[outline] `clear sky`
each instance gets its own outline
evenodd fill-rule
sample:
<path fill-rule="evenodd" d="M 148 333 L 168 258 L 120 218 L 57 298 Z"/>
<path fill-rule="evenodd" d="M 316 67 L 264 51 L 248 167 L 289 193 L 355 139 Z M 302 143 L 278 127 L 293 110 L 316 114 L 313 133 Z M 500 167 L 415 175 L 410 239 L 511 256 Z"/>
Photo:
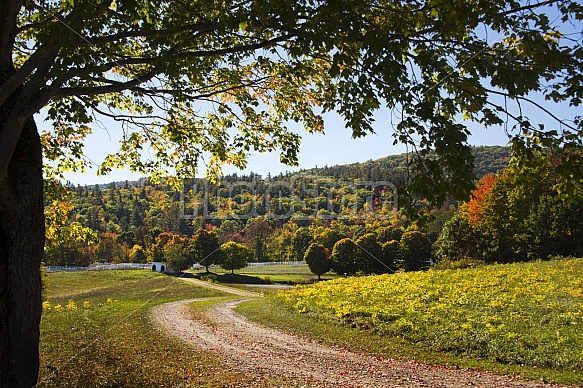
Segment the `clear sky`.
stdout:
<path fill-rule="evenodd" d="M 352 139 L 350 130 L 345 128 L 341 119 L 333 115 L 325 116 L 325 134 L 310 134 L 302 130 L 297 131 L 303 136 L 299 156 L 299 167 L 291 167 L 280 163 L 278 153 L 253 154 L 249 159 L 248 167 L 243 172 L 231 166 L 225 166 L 224 174 L 255 172 L 265 177 L 270 172 L 272 176 L 287 171 L 296 171 L 302 169 L 360 162 L 406 152 L 406 148 L 401 144 L 393 145 L 392 130 L 389 123 L 380 113 L 376 120 L 375 133 L 362 138 Z M 95 163 L 100 163 L 107 153 L 115 152 L 119 147 L 117 139 L 121 130 L 118 123 L 112 121 L 106 122 L 107 130 L 94 125 L 94 133 L 90 135 L 85 143 L 85 153 Z M 97 176 L 95 170 L 90 170 L 86 174 L 74 173 L 67 174 L 67 179 L 75 185 L 88 185 L 108 183 L 114 181 L 137 180 L 140 176 L 125 169 L 113 171 L 105 176 Z M 469 140 L 470 145 L 505 145 L 508 139 L 501 128 L 493 128 L 486 130 L 476 126 Z M 50 129 L 50 124 L 39 117 L 37 121 L 40 129 Z M 201 176 L 205 173 L 201 171 Z"/>

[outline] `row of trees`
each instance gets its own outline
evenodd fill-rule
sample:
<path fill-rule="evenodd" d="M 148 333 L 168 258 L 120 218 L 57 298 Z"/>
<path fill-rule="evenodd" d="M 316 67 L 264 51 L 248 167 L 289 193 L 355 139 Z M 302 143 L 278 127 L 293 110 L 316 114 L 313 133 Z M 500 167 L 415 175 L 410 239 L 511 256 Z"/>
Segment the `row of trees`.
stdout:
<path fill-rule="evenodd" d="M 504 263 L 545 258 L 556 255 L 567 256 L 583 256 L 583 194 L 576 191 L 568 195 L 556 191 L 557 178 L 556 169 L 559 164 L 553 154 L 542 154 L 541 158 L 542 162 L 527 170 L 508 168 L 496 174 L 487 175 L 480 181 L 468 202 L 460 206 L 459 210 L 444 226 L 436 246 L 436 257 L 441 260 L 458 260 L 494 262 Z"/>
<path fill-rule="evenodd" d="M 167 233 L 160 234 L 152 248 L 152 258 L 156 261 L 165 261 L 177 274 L 196 263 L 204 266 L 208 272 L 210 265 L 217 264 L 227 270 L 233 270 L 245 267 L 252 256 L 250 250 L 245 245 L 232 241 L 221 244 L 217 233 L 211 230 L 200 229 L 190 238 L 186 238 L 177 234 Z"/>
<path fill-rule="evenodd" d="M 428 267 L 432 257 L 432 243 L 425 233 L 415 230 L 404 232 L 402 228 L 383 227 L 376 233 L 365 233 L 356 238 L 344 237 L 332 228 L 315 228 L 301 227 L 296 230 L 291 239 L 289 249 L 289 257 L 306 261 L 311 271 L 319 277 L 330 270 L 340 275 L 346 276 L 358 274 L 373 274 L 392 273 L 399 269 L 410 271 L 418 270 Z M 210 265 L 219 265 L 224 269 L 233 271 L 245 267 L 253 257 L 253 250 L 244 244 L 231 240 L 221 244 L 219 234 L 209 225 L 209 229 L 200 229 L 190 239 L 178 234 L 164 232 L 158 236 L 149 254 L 138 246 L 133 247 L 133 252 L 141 252 L 140 258 L 150 257 L 152 261 L 166 261 L 170 268 L 179 272 L 197 263 L 205 266 L 208 272 Z"/>
<path fill-rule="evenodd" d="M 415 230 L 404 232 L 399 229 L 393 232 L 395 236 L 401 234 L 400 240 L 393 239 L 382 243 L 383 237 L 373 233 L 367 233 L 356 239 L 348 238 L 342 238 L 335 243 L 331 251 L 322 244 L 317 242 L 311 242 L 304 254 L 304 259 L 313 273 L 318 275 L 319 280 L 321 275 L 331 270 L 340 275 L 349 276 L 359 274 L 372 274 L 393 273 L 398 269 L 409 271 L 420 270 L 429 266 L 432 256 L 432 243 L 425 233 Z"/>

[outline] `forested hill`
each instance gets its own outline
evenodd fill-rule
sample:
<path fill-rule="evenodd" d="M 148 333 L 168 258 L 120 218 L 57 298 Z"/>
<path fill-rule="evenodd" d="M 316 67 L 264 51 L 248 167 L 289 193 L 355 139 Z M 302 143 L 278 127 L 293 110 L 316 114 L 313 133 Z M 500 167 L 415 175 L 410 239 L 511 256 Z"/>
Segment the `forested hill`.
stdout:
<path fill-rule="evenodd" d="M 349 180 L 358 179 L 368 181 L 379 181 L 383 180 L 398 181 L 402 180 L 407 172 L 408 159 L 406 154 L 398 154 L 389 156 L 375 160 L 371 160 L 361 163 L 356 163 L 319 168 L 309 169 L 302 172 L 310 174 L 333 177 L 339 180 Z M 475 161 L 475 166 L 477 178 L 479 179 L 488 173 L 494 173 L 507 166 L 510 154 L 510 148 L 501 146 L 481 146 L 472 148 Z"/>
<path fill-rule="evenodd" d="M 333 178 L 339 181 L 347 180 L 378 181 L 400 181 L 406 173 L 408 168 L 408 159 L 406 154 L 397 154 L 374 160 L 370 160 L 365 162 L 312 168 L 278 175 L 273 179 L 280 180 L 288 180 L 297 174 L 312 175 Z M 481 179 L 485 174 L 497 172 L 507 166 L 510 156 L 510 148 L 503 146 L 478 146 L 472 148 L 475 161 L 475 170 L 477 179 Z M 148 178 L 143 178 L 137 181 L 122 181 L 99 185 L 100 190 L 114 186 L 133 187 L 141 187 L 148 184 Z M 238 180 L 249 181 L 256 179 L 272 179 L 270 174 L 266 178 L 252 172 L 248 175 L 231 174 L 223 177 L 223 181 L 230 182 Z"/>
<path fill-rule="evenodd" d="M 181 193 L 174 191 L 166 184 L 153 184 L 147 179 L 131 182 L 112 183 L 104 186 L 72 186 L 72 197 L 58 205 L 52 202 L 46 202 L 47 219 L 59 219 L 61 234 L 48 237 L 45 252 L 45 263 L 52 265 L 85 265 L 97 261 L 144 261 L 147 255 L 150 259 L 158 259 L 155 247 L 165 238 L 171 235 L 189 239 L 199 228 L 215 228 L 222 242 L 234 239 L 254 247 L 256 260 L 280 260 L 285 257 L 300 261 L 303 256 L 289 253 L 290 239 L 298 228 L 332 221 L 347 235 L 357 236 L 382 224 L 387 227 L 400 222 L 395 186 L 385 183 L 399 184 L 407 169 L 406 155 L 397 155 L 369 162 L 313 169 L 263 178 L 255 174 L 226 176 L 219 185 L 212 185 L 202 179 L 186 180 Z M 478 177 L 503 168 L 508 162 L 509 149 L 504 147 L 478 147 L 474 149 Z M 77 235 L 83 230 L 91 232 L 99 243 L 87 246 L 85 238 Z M 440 225 L 454 212 L 445 208 L 443 216 L 436 215 Z M 372 215 L 381 223 L 373 227 L 362 223 Z M 427 230 L 434 239 L 440 231 L 441 226 Z M 257 246 L 258 237 L 263 242 Z"/>

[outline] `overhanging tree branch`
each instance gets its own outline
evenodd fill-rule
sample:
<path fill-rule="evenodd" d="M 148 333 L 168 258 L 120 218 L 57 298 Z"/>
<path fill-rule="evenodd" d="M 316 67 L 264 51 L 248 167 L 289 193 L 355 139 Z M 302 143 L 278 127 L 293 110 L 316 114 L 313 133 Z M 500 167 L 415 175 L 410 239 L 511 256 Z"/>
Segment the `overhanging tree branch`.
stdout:
<path fill-rule="evenodd" d="M 562 125 L 570 129 L 576 131 L 580 130 L 569 124 L 557 116 L 549 110 L 540 104 L 533 100 L 529 98 L 520 96 L 512 96 L 508 93 L 498 91 L 490 89 L 484 89 L 489 93 L 490 93 L 513 99 L 519 101 L 523 101 L 533 105 L 548 115 Z"/>
<path fill-rule="evenodd" d="M 272 47 L 278 43 L 284 42 L 290 40 L 297 35 L 289 33 L 263 42 L 251 44 L 222 49 L 205 51 L 204 50 L 191 52 L 190 51 L 186 51 L 178 53 L 178 55 L 182 55 L 186 57 L 197 58 L 220 56 L 231 54 L 246 52 L 250 52 L 264 48 Z"/>
<path fill-rule="evenodd" d="M 491 21 L 492 18 L 502 18 L 506 16 L 518 13 L 523 11 L 534 10 L 538 8 L 554 4 L 559 2 L 559 0 L 549 0 L 535 3 L 530 3 L 524 6 L 507 10 L 494 15 L 488 15 L 478 19 L 479 22 L 486 22 Z"/>
<path fill-rule="evenodd" d="M 164 30 L 155 30 L 147 31 L 141 30 L 127 31 L 110 35 L 98 37 L 89 37 L 77 40 L 72 43 L 75 45 L 83 45 L 87 44 L 97 46 L 129 38 L 147 38 L 169 36 L 175 35 L 184 32 L 198 33 L 199 32 L 208 32 L 216 29 L 216 24 L 204 23 L 200 24 L 187 25 L 176 28 Z"/>
<path fill-rule="evenodd" d="M 59 98 L 71 96 L 79 96 L 83 95 L 88 96 L 92 96 L 104 94 L 117 93 L 130 89 L 148 81 L 160 73 L 160 71 L 155 68 L 154 69 L 127 82 L 119 82 L 111 81 L 111 84 L 107 86 L 70 88 L 63 88 L 57 91 L 54 96 L 55 98 Z"/>
<path fill-rule="evenodd" d="M 41 47 L 13 74 L 3 83 L 0 86 L 0 105 L 2 105 L 16 90 L 24 84 L 27 78 L 34 74 L 40 76 L 44 77 L 52 65 L 54 60 L 58 54 L 58 49 L 54 48 L 50 49 Z"/>

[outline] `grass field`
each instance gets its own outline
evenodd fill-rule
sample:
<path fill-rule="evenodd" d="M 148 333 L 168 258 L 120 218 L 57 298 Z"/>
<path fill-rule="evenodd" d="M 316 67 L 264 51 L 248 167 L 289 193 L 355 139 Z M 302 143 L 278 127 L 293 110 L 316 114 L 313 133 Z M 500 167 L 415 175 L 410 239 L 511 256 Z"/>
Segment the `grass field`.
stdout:
<path fill-rule="evenodd" d="M 342 278 L 299 287 L 240 305 L 239 310 L 255 320 L 350 349 L 354 351 L 460 367 L 488 370 L 503 374 L 514 374 L 524 378 L 583 385 L 583 259 L 566 259 L 557 261 L 491 266 L 457 271 L 435 271 L 353 278 Z M 207 308 L 211 304 L 230 297 L 220 292 L 190 285 L 170 277 L 146 271 L 106 271 L 102 272 L 55 273 L 46 275 L 45 308 L 41 324 L 41 366 L 39 387 L 147 386 L 168 387 L 265 386 L 286 386 L 284 381 L 276 377 L 260 381 L 239 372 L 225 369 L 222 360 L 210 353 L 197 351 L 160 332 L 149 320 L 149 309 L 158 304 L 178 299 L 212 297 L 221 298 L 196 304 L 196 309 Z"/>
<path fill-rule="evenodd" d="M 272 283 L 295 284 L 308 284 L 317 281 L 317 276 L 310 271 L 307 265 L 295 266 L 278 265 L 276 266 L 250 266 L 234 272 L 238 275 L 253 277 Z M 212 268 L 212 272 L 221 275 L 230 273 L 230 271 L 226 271 L 219 267 Z M 322 278 L 328 280 L 338 278 L 337 274 L 330 272 L 321 276 Z M 195 273 L 200 274 L 200 276 L 204 276 L 204 271 L 196 271 Z"/>
<path fill-rule="evenodd" d="M 45 308 L 41 323 L 41 362 L 39 387 L 174 387 L 178 386 L 201 387 L 234 386 L 278 386 L 282 383 L 276 379 L 270 382 L 256 382 L 254 378 L 232 370 L 226 370 L 221 360 L 210 353 L 197 351 L 160 332 L 149 320 L 149 309 L 158 304 L 178 299 L 222 296 L 221 300 L 228 296 L 218 291 L 197 287 L 170 277 L 146 271 L 105 271 L 99 272 L 53 273 L 46 275 Z"/>
<path fill-rule="evenodd" d="M 84 295 L 90 295 L 101 288 L 105 288 L 122 284 L 129 286 L 134 283 L 144 280 L 148 280 L 154 278 L 153 273 L 149 271 L 129 270 L 115 270 L 105 273 L 102 271 L 88 271 L 71 273 L 69 272 L 57 272 L 48 274 L 45 278 L 45 290 L 51 298 L 61 298 L 70 295 L 74 295 L 78 297 Z"/>
<path fill-rule="evenodd" d="M 357 278 L 340 279 L 280 292 L 274 297 L 259 299 L 240 306 L 240 311 L 271 326 L 282 327 L 355 350 L 389 357 L 412 358 L 426 362 L 490 370 L 499 373 L 509 373 L 532 379 L 583 385 L 583 259 L 566 259 L 560 261 L 488 266 L 468 270 L 420 272 Z"/>

